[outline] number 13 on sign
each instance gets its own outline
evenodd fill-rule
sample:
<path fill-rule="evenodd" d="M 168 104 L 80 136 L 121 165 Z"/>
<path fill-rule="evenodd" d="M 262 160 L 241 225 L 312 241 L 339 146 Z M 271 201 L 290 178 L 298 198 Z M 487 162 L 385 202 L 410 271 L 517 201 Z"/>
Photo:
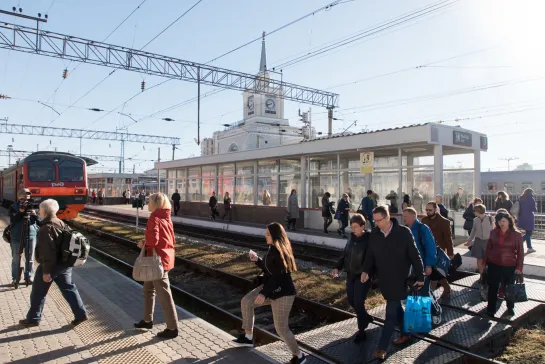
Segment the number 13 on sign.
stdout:
<path fill-rule="evenodd" d="M 363 174 L 373 174 L 373 170 L 374 152 L 361 152 L 360 155 L 360 173 Z"/>

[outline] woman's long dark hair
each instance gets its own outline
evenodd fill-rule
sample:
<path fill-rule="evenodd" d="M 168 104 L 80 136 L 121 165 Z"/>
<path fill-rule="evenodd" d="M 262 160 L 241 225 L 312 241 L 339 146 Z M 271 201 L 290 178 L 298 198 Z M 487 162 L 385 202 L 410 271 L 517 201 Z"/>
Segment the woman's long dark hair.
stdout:
<path fill-rule="evenodd" d="M 407 194 L 405 194 L 403 198 L 403 202 L 409 204 L 407 205 L 411 205 L 411 203 L 410 196 Z"/>
<path fill-rule="evenodd" d="M 500 209 L 497 213 L 495 217 L 495 226 L 497 229 L 501 229 L 499 223 L 501 219 L 506 218 L 509 222 L 509 230 L 512 231 L 517 232 L 519 231 L 516 226 L 514 220 L 513 216 L 510 214 L 505 210 L 505 212 Z"/>
<path fill-rule="evenodd" d="M 297 271 L 297 269 L 290 242 L 285 231 L 283 226 L 276 222 L 274 222 L 266 226 L 271 236 L 274 245 L 279 252 L 282 259 L 283 264 L 288 273 Z"/>

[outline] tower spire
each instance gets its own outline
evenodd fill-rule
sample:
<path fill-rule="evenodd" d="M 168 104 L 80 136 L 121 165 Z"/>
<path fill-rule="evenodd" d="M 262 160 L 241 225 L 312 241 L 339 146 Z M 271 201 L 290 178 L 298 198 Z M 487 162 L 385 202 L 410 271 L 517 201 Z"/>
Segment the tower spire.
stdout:
<path fill-rule="evenodd" d="M 265 74 L 267 71 L 267 65 L 266 52 L 266 48 L 265 41 L 266 33 L 267 32 L 263 31 L 262 38 L 262 46 L 261 55 L 259 72 L 263 74 Z"/>

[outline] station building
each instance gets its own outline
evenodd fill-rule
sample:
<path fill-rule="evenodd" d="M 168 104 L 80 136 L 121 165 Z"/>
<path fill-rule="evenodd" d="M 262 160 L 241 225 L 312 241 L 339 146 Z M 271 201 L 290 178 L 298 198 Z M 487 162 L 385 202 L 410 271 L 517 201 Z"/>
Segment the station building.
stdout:
<path fill-rule="evenodd" d="M 182 198 L 181 208 L 183 215 L 209 217 L 208 201 L 213 191 L 217 193 L 221 211 L 222 196 L 229 191 L 233 204 L 233 219 L 239 222 L 266 223 L 273 221 L 284 221 L 287 202 L 291 189 L 297 190 L 300 210 L 297 227 L 320 229 L 323 223 L 321 216 L 321 198 L 324 192 L 330 192 L 333 201 L 338 201 L 344 192 L 350 196 L 352 209 L 356 210 L 367 190 L 372 189 L 378 196 L 378 203 L 402 205 L 402 196 L 409 193 L 418 211 L 423 212 L 422 202 L 433 200 L 436 194 L 445 195 L 445 200 L 463 186 L 467 200 L 480 193 L 481 151 L 487 151 L 487 135 L 458 127 L 434 123 L 428 123 L 397 128 L 319 138 L 280 146 L 264 146 L 254 149 L 156 163 L 154 168 L 166 171 L 167 193 L 171 195 L 177 188 Z M 444 155 L 472 154 L 474 162 L 471 168 L 444 168 Z M 266 192 L 271 196 L 270 203 L 263 197 Z"/>

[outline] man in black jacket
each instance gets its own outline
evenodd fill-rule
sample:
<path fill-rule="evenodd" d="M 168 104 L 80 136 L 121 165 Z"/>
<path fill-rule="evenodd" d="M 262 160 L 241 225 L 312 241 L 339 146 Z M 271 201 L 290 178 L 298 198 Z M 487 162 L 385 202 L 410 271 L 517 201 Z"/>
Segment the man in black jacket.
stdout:
<path fill-rule="evenodd" d="M 174 214 L 176 217 L 180 208 L 180 203 L 181 197 L 178 191 L 176 188 L 175 193 L 172 194 L 171 198 L 173 202 L 174 212 Z"/>
<path fill-rule="evenodd" d="M 378 349 L 373 352 L 373 356 L 382 360 L 386 358 L 386 352 L 395 329 L 396 324 L 403 325 L 403 317 L 404 313 L 400 302 L 407 297 L 407 279 L 412 265 L 416 278 L 415 288 L 421 288 L 424 284 L 423 263 L 412 234 L 408 228 L 399 224 L 396 219 L 391 219 L 387 207 L 379 206 L 373 210 L 373 215 L 376 226 L 371 233 L 370 242 L 363 267 L 363 272 L 360 280 L 365 283 L 369 278 L 369 272 L 376 271 L 379 281 L 380 291 L 387 302 L 386 309 L 386 318 Z M 400 345 L 406 343 L 412 338 L 403 332 L 400 337 L 394 340 L 394 344 Z"/>
<path fill-rule="evenodd" d="M 36 261 L 40 264 L 37 269 L 35 279 L 33 283 L 30 298 L 30 308 L 25 319 L 19 321 L 20 325 L 27 327 L 38 326 L 40 323 L 47 293 L 53 281 L 57 284 L 63 296 L 69 305 L 74 315 L 74 319 L 71 324 L 75 326 L 87 320 L 87 313 L 82 301 L 78 290 L 72 280 L 72 268 L 60 259 L 62 246 L 62 230 L 65 226 L 63 222 L 55 216 L 59 208 L 58 202 L 52 199 L 47 199 L 40 204 L 39 209 L 40 216 L 43 220 L 40 228 L 38 232 L 37 243 L 35 254 Z"/>

